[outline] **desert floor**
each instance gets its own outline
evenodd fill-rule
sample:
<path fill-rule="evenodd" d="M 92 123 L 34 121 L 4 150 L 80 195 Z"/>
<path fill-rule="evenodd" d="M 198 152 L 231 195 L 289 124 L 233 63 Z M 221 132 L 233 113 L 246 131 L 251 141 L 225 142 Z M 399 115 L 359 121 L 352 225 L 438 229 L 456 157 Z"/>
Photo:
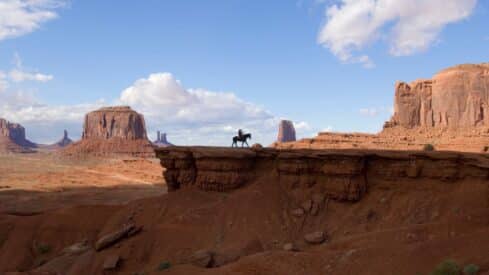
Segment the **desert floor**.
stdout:
<path fill-rule="evenodd" d="M 27 215 L 50 209 L 80 205 L 103 205 L 124 204 L 130 201 L 146 197 L 158 196 L 166 193 L 166 188 L 162 174 L 163 169 L 157 159 L 88 159 L 78 160 L 62 158 L 52 153 L 40 152 L 42 153 L 0 155 L 0 213 L 15 213 L 19 215 Z"/>

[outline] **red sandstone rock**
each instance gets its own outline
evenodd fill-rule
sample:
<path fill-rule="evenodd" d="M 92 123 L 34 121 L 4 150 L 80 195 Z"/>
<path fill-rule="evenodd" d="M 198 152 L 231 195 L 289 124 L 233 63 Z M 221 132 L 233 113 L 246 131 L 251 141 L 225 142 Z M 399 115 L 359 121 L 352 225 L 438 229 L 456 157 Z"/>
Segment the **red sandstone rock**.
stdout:
<path fill-rule="evenodd" d="M 471 64 L 455 66 L 444 70 L 434 76 L 432 80 L 426 80 L 416 81 L 409 84 L 401 82 L 396 84 L 395 103 L 394 114 L 388 126 L 400 126 L 405 128 L 426 127 L 449 128 L 472 128 L 478 126 L 489 126 L 489 63 L 475 65 Z"/>
<path fill-rule="evenodd" d="M 119 106 L 117 107 L 107 107 L 88 113 L 85 118 L 82 140 L 66 148 L 65 153 L 73 156 L 86 155 L 102 156 L 115 155 L 124 155 L 144 157 L 150 157 L 154 156 L 154 149 L 147 137 L 144 117 L 127 106 Z"/>
<path fill-rule="evenodd" d="M 37 145 L 26 139 L 25 130 L 20 124 L 12 123 L 4 119 L 0 118 L 0 152 L 18 152 L 16 153 L 25 152 L 30 152 L 30 149 L 37 147 Z"/>

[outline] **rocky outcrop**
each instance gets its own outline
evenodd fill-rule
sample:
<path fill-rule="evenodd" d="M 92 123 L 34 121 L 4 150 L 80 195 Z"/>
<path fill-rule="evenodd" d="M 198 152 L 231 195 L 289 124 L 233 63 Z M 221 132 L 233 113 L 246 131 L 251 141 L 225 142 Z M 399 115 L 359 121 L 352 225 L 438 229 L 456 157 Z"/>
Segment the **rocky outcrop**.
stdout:
<path fill-rule="evenodd" d="M 85 117 L 82 140 L 67 147 L 65 151 L 66 155 L 89 155 L 96 156 L 125 155 L 143 157 L 150 157 L 154 156 L 153 147 L 147 137 L 144 117 L 127 106 L 117 106 L 115 107 L 105 107 L 95 111 L 88 113 Z"/>
<path fill-rule="evenodd" d="M 51 145 L 48 145 L 47 148 L 52 149 L 56 149 L 63 148 L 73 143 L 73 140 L 69 138 L 67 130 L 64 130 L 63 137 L 57 142 Z"/>
<path fill-rule="evenodd" d="M 466 178 L 488 179 L 489 173 L 489 159 L 481 155 L 440 152 L 381 151 L 297 150 L 286 150 L 264 149 L 260 150 L 221 148 L 193 147 L 171 147 L 157 149 L 156 153 L 166 171 L 164 176 L 170 191 L 193 186 L 206 191 L 217 191 L 222 192 L 234 190 L 266 177 L 266 182 L 277 182 L 288 190 L 302 189 L 311 190 L 312 194 L 317 193 L 329 198 L 341 201 L 359 201 L 367 191 L 370 177 L 394 182 L 400 179 L 420 179 L 424 178 L 441 181 L 455 181 Z M 302 206 L 302 213 L 313 211 L 313 205 L 318 201 L 323 201 L 324 197 L 318 198 L 314 198 L 308 207 Z"/>
<path fill-rule="evenodd" d="M 134 111 L 128 106 L 118 106 L 114 107 L 105 107 L 95 111 L 88 113 L 85 117 L 82 139 L 88 140 L 89 139 L 104 139 L 108 140 L 112 138 L 117 138 L 127 140 L 147 139 L 144 117 L 140 114 Z"/>
<path fill-rule="evenodd" d="M 32 148 L 36 148 L 37 146 L 36 144 L 26 139 L 25 128 L 20 125 L 16 123 L 12 123 L 4 119 L 0 118 L 0 151 L 5 152 L 30 152 Z"/>
<path fill-rule="evenodd" d="M 281 120 L 280 124 L 279 125 L 279 129 L 278 133 L 277 142 L 281 143 L 282 142 L 291 142 L 296 141 L 296 132 L 292 121 L 286 120 Z"/>
<path fill-rule="evenodd" d="M 386 128 L 398 126 L 411 129 L 418 127 L 459 129 L 470 128 L 481 126 L 489 126 L 489 64 L 485 63 L 476 65 L 474 64 L 460 65 L 446 69 L 437 74 L 430 80 L 419 80 L 409 84 L 402 82 L 396 83 L 396 88 L 394 104 L 394 114 L 390 121 L 385 124 Z"/>
<path fill-rule="evenodd" d="M 156 146 L 161 147 L 173 146 L 173 144 L 169 143 L 167 140 L 167 135 L 166 133 L 162 133 L 159 131 L 157 131 L 157 139 L 152 143 Z"/>

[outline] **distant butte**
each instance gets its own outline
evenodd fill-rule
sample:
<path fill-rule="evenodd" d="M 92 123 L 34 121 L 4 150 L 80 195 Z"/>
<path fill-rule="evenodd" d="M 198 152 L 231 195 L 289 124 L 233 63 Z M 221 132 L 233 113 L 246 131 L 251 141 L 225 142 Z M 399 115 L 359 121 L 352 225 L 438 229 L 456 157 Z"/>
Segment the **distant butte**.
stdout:
<path fill-rule="evenodd" d="M 116 106 L 114 107 L 105 107 L 89 113 L 85 116 L 85 120 L 83 129 L 82 140 L 67 147 L 64 151 L 65 154 L 77 156 L 85 155 L 96 156 L 114 156 L 123 155 L 128 156 L 149 157 L 154 156 L 154 152 L 153 147 L 147 137 L 145 122 L 143 115 L 138 113 L 127 106 Z"/>

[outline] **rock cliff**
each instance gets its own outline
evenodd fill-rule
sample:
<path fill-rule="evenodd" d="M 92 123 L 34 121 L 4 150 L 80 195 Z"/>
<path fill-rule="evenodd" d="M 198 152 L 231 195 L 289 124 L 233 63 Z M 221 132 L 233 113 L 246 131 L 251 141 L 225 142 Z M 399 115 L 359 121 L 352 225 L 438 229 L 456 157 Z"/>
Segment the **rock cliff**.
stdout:
<path fill-rule="evenodd" d="M 26 139 L 25 128 L 20 125 L 16 123 L 12 123 L 4 119 L 0 118 L 0 151 L 7 152 L 29 152 L 33 148 L 37 147 L 36 144 Z"/>
<path fill-rule="evenodd" d="M 296 141 L 296 132 L 292 121 L 286 120 L 282 120 L 279 125 L 279 129 L 278 133 L 277 142 L 291 142 Z"/>
<path fill-rule="evenodd" d="M 489 64 L 484 63 L 482 64 L 471 64 L 455 66 L 444 70 L 435 75 L 431 80 L 421 80 L 415 81 L 410 84 L 402 82 L 396 82 L 394 106 L 394 114 L 390 121 L 385 124 L 387 128 L 398 126 L 406 128 L 414 128 L 418 127 L 460 129 L 471 128 L 482 126 L 489 127 Z"/>
<path fill-rule="evenodd" d="M 89 113 L 85 116 L 85 120 L 83 129 L 82 140 L 66 148 L 65 153 L 69 155 L 90 155 L 95 156 L 124 155 L 144 157 L 150 157 L 154 156 L 153 147 L 147 137 L 144 117 L 127 106 L 118 106 L 114 107 L 105 107 Z"/>
<path fill-rule="evenodd" d="M 489 159 L 483 156 L 475 154 L 463 154 L 440 152 L 342 150 L 286 150 L 264 149 L 257 150 L 247 149 L 215 148 L 201 147 L 171 147 L 156 149 L 156 155 L 161 161 L 162 166 L 166 169 L 164 176 L 170 190 L 194 186 L 207 191 L 217 191 L 222 192 L 234 190 L 266 177 L 266 182 L 277 182 L 293 195 L 295 190 L 310 190 L 311 194 L 320 193 L 332 199 L 342 201 L 359 201 L 368 190 L 369 182 L 372 178 L 391 181 L 406 180 L 421 180 L 426 179 L 447 182 L 452 182 L 467 178 L 476 178 L 484 181 L 489 175 Z"/>

